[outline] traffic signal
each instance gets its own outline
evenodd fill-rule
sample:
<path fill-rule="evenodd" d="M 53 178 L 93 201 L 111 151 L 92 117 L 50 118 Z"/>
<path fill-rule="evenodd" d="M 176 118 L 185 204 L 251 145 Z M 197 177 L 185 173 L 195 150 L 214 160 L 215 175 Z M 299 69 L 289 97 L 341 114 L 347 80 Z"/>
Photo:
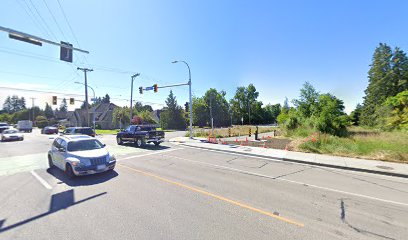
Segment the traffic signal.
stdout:
<path fill-rule="evenodd" d="M 158 92 L 158 86 L 159 85 L 155 84 L 153 85 L 154 91 L 154 92 Z"/>
<path fill-rule="evenodd" d="M 189 104 L 187 101 L 185 104 L 185 111 L 188 112 L 189 112 Z"/>
<path fill-rule="evenodd" d="M 53 96 L 52 99 L 52 103 L 53 105 L 57 105 L 57 96 Z"/>
<path fill-rule="evenodd" d="M 139 87 L 139 93 L 142 94 L 143 94 L 143 87 Z"/>
<path fill-rule="evenodd" d="M 74 98 L 70 98 L 70 105 L 74 105 L 75 103 L 75 102 Z"/>

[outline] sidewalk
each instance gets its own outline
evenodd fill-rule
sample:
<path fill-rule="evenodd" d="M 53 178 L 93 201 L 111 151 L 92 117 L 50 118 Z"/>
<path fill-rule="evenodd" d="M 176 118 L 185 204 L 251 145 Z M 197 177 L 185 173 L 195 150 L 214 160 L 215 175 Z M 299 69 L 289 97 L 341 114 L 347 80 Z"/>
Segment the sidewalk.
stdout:
<path fill-rule="evenodd" d="M 267 149 L 255 147 L 216 144 L 206 143 L 206 138 L 198 138 L 190 139 L 187 137 L 177 137 L 169 140 L 172 142 L 182 145 L 217 151 L 232 153 L 237 153 L 250 156 L 267 158 L 271 159 L 313 165 L 356 171 L 373 173 L 401 177 L 408 178 L 408 164 L 394 163 L 381 161 L 352 158 L 326 155 L 309 153 L 297 152 L 273 149 Z"/>

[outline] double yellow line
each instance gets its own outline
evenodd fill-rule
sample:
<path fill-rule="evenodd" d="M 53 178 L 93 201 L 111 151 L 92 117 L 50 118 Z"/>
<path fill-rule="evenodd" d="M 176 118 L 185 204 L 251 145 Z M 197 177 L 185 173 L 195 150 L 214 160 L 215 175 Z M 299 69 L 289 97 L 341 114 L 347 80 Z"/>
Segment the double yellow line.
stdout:
<path fill-rule="evenodd" d="M 276 215 L 270 212 L 266 211 L 235 201 L 215 194 L 196 188 L 188 186 L 184 184 L 167 179 L 154 174 L 121 164 L 116 164 L 118 165 L 129 170 L 143 174 L 147 176 L 155 178 L 164 182 L 166 182 L 189 190 L 195 192 L 200 193 L 204 195 L 212 197 L 222 201 L 227 202 L 240 207 L 259 213 L 273 218 L 287 223 L 295 225 L 299 227 L 304 227 L 304 224 Z"/>

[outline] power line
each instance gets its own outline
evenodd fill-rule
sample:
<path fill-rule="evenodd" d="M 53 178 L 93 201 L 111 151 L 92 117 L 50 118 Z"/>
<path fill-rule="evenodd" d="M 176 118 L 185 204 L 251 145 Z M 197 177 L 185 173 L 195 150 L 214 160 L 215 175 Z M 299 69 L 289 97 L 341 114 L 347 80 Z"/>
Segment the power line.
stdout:
<path fill-rule="evenodd" d="M 65 35 L 62 30 L 57 21 L 54 15 L 50 9 L 48 5 L 45 0 L 43 0 L 44 3 L 54 22 L 57 26 L 57 27 L 61 33 L 64 38 L 65 39 L 66 39 Z"/>
<path fill-rule="evenodd" d="M 81 48 L 81 47 L 77 38 L 69 21 L 67 15 L 66 15 L 64 10 L 59 0 L 57 0 L 59 7 L 68 26 L 72 35 L 73 36 L 75 41 L 80 48 Z M 85 61 L 86 62 L 88 63 L 88 61 L 86 57 L 86 56 L 81 55 Z M 75 53 L 74 54 L 77 56 Z"/>
<path fill-rule="evenodd" d="M 61 11 L 68 26 L 74 38 L 74 39 L 80 48 L 81 48 L 81 47 L 78 40 L 77 39 L 75 34 L 69 22 L 64 10 L 63 9 L 63 8 L 59 0 L 57 0 L 59 7 Z"/>
<path fill-rule="evenodd" d="M 38 90 L 21 88 L 11 87 L 0 86 L 0 89 L 9 90 L 13 90 L 29 92 L 41 93 L 56 94 L 68 96 L 78 97 L 82 97 L 86 95 L 81 94 L 65 93 L 53 91 L 43 90 Z M 164 106 L 164 104 L 162 103 L 151 102 L 143 101 L 136 101 L 143 103 L 143 104 Z M 129 99 L 121 98 L 111 97 L 111 99 L 116 100 L 125 101 L 129 102 L 130 101 Z"/>
<path fill-rule="evenodd" d="M 25 6 L 18 0 L 16 1 L 29 17 L 34 24 L 37 28 L 41 32 L 49 37 L 50 37 L 45 28 L 45 31 L 43 27 L 40 23 L 39 25 L 39 23 L 35 17 L 35 15 L 25 0 L 24 2 L 23 0 L 24 4 L 27 6 L 27 10 Z"/>
<path fill-rule="evenodd" d="M 40 18 L 42 22 L 43 22 L 45 26 L 54 38 L 55 42 L 56 41 L 58 40 L 48 25 L 44 19 L 41 15 L 36 7 L 32 1 L 33 0 L 29 0 L 29 1 L 33 7 L 35 11 Z"/>

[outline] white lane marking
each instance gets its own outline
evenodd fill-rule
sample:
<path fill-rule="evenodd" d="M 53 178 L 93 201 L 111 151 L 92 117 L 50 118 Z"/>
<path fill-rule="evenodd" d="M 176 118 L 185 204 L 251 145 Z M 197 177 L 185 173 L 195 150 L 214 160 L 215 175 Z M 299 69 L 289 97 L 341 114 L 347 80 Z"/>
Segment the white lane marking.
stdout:
<path fill-rule="evenodd" d="M 345 194 L 358 197 L 374 200 L 383 202 L 388 203 L 396 204 L 397 205 L 408 206 L 408 203 L 397 202 L 395 201 L 383 199 L 366 195 L 349 192 L 344 191 L 326 187 L 323 187 L 307 183 L 300 182 L 287 179 L 283 178 L 278 178 L 253 172 L 238 169 L 215 164 L 207 163 L 188 159 L 180 157 L 169 155 L 168 156 L 168 157 L 172 157 L 178 159 L 195 163 L 212 166 L 218 168 L 224 169 L 237 172 L 248 174 L 256 176 L 263 177 L 275 180 L 287 182 L 296 184 L 301 185 L 306 185 L 309 187 L 315 188 L 328 191 Z"/>
<path fill-rule="evenodd" d="M 52 189 L 52 187 L 42 178 L 33 170 L 32 169 L 31 173 L 44 187 L 48 189 Z"/>
<path fill-rule="evenodd" d="M 124 158 L 119 159 L 116 161 L 119 161 L 129 159 L 141 157 L 157 154 L 159 154 L 173 151 L 183 149 L 181 148 L 175 148 L 173 149 L 165 150 L 161 151 L 159 150 L 156 152 L 149 153 L 140 155 L 131 156 Z"/>

